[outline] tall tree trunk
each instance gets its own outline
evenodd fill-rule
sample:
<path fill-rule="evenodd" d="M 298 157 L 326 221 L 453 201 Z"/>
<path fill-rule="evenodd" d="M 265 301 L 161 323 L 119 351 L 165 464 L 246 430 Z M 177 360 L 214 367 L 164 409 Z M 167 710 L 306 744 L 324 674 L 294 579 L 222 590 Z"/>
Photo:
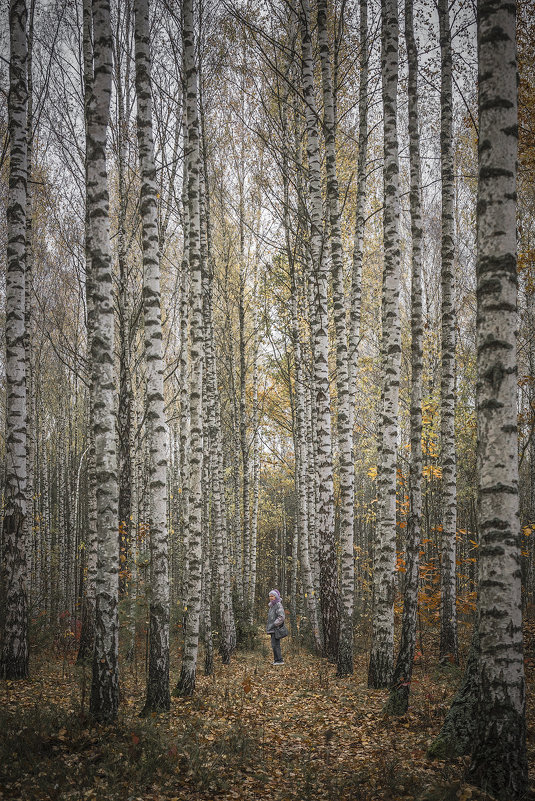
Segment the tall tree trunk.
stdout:
<path fill-rule="evenodd" d="M 11 0 L 9 9 L 10 43 L 8 122 L 10 145 L 9 190 L 7 213 L 7 260 L 5 330 L 6 348 L 6 476 L 3 525 L 4 562 L 6 582 L 6 606 L 3 637 L 3 646 L 0 662 L 0 677 L 8 679 L 25 678 L 28 674 L 27 545 L 25 535 L 27 462 L 26 455 L 26 373 L 24 339 L 27 182 L 27 38 L 26 33 L 27 13 L 25 0 Z"/>
<path fill-rule="evenodd" d="M 531 380 L 528 390 L 528 401 L 531 417 L 532 433 L 529 448 L 529 487 L 528 491 L 529 503 L 529 521 L 535 521 L 535 393 L 535 381 Z M 528 327 L 528 357 L 529 375 L 535 377 L 535 286 L 534 275 L 531 279 L 531 285 L 526 288 L 526 300 L 527 306 L 526 323 Z M 535 603 L 535 536 L 531 536 L 530 545 L 529 571 L 524 602 Z"/>
<path fill-rule="evenodd" d="M 440 660 L 458 662 L 456 600 L 456 530 L 457 526 L 456 499 L 455 412 L 455 328 L 456 324 L 454 266 L 455 253 L 454 244 L 454 172 L 452 130 L 453 105 L 452 100 L 452 66 L 451 37 L 449 17 L 449 0 L 438 0 L 441 55 L 441 136 L 442 216 L 441 273 L 442 301 L 441 447 L 443 524 L 442 535 Z"/>
<path fill-rule="evenodd" d="M 204 651 L 204 675 L 213 675 L 213 641 L 211 611 L 212 583 L 211 533 L 210 518 L 210 453 L 206 452 L 203 464 L 203 512 L 202 535 L 202 578 L 201 601 L 201 614 Z M 206 430 L 206 443 L 210 439 Z M 207 419 L 205 399 L 205 420 Z"/>
<path fill-rule="evenodd" d="M 516 19 L 515 6 L 502 0 L 478 0 L 478 46 L 479 168 L 477 218 L 477 385 L 478 451 L 477 455 L 479 555 L 479 674 L 478 725 L 469 773 L 471 780 L 498 799 L 520 799 L 528 790 L 525 717 L 525 684 L 522 639 L 520 540 L 518 497 L 517 386 L 517 355 L 516 174 L 518 136 L 517 117 L 517 68 L 515 38 Z"/>
<path fill-rule="evenodd" d="M 259 372 L 258 366 L 259 354 L 258 287 L 257 266 L 255 263 L 255 269 L 253 293 L 253 360 L 252 415 L 252 504 L 250 526 L 250 579 L 249 602 L 249 624 L 253 626 L 257 575 L 257 552 L 258 530 L 260 467 L 259 430 L 260 414 L 258 396 Z"/>
<path fill-rule="evenodd" d="M 299 7 L 299 24 L 302 54 L 302 81 L 307 131 L 308 182 L 310 201 L 310 249 L 312 261 L 312 280 L 314 288 L 314 377 L 316 416 L 317 466 L 319 482 L 319 504 L 317 520 L 319 535 L 320 596 L 325 654 L 333 661 L 337 659 L 339 636 L 339 600 L 334 529 L 334 496 L 330 396 L 328 361 L 329 354 L 327 288 L 327 272 L 323 249 L 323 210 L 319 142 L 314 84 L 311 39 L 310 14 L 308 0 L 303 0 Z"/>
<path fill-rule="evenodd" d="M 348 341 L 348 372 L 350 403 L 350 425 L 352 433 L 354 428 L 357 384 L 358 354 L 361 324 L 362 274 L 366 197 L 366 179 L 368 128 L 368 13 L 367 0 L 360 0 L 360 63 L 359 108 L 356 217 L 351 283 L 350 323 Z"/>
<path fill-rule="evenodd" d="M 183 213 L 183 255 L 181 264 L 180 289 L 180 399 L 180 522 L 183 556 L 181 590 L 180 594 L 182 603 L 187 606 L 187 599 L 189 528 L 190 495 L 189 478 L 190 434 L 190 403 L 189 390 L 190 368 L 190 347 L 189 338 L 190 316 L 189 240 L 189 215 L 187 197 L 188 174 L 187 169 L 188 149 L 187 122 L 184 114 L 184 154 L 182 199 Z"/>
<path fill-rule="evenodd" d="M 421 213 L 421 180 L 419 134 L 418 87 L 418 56 L 414 30 L 412 0 L 405 0 L 405 32 L 408 62 L 408 106 L 410 173 L 410 200 L 412 247 L 411 328 L 411 394 L 410 417 L 411 444 L 409 490 L 409 512 L 407 522 L 406 566 L 401 641 L 393 676 L 387 710 L 394 714 L 404 714 L 408 707 L 416 641 L 422 500 L 421 486 L 422 466 L 422 392 L 423 358 L 422 279 L 422 243 L 423 237 Z"/>
<path fill-rule="evenodd" d="M 35 396 L 35 361 L 34 356 L 35 314 L 33 297 L 33 210 L 32 172 L 33 160 L 33 49 L 35 0 L 30 0 L 27 39 L 27 156 L 26 219 L 25 303 L 25 318 L 24 322 L 25 344 L 27 408 L 27 452 L 26 456 L 27 466 L 25 536 L 27 544 L 30 573 L 28 590 L 30 606 L 35 599 L 32 598 L 32 585 L 37 566 L 35 557 L 31 568 L 30 552 L 34 557 L 36 548 L 34 519 L 35 475 L 36 413 Z"/>
<path fill-rule="evenodd" d="M 235 368 L 234 341 L 232 337 L 232 321 L 229 312 L 227 322 L 229 334 L 231 338 L 229 345 L 230 354 L 229 365 L 231 380 L 232 403 L 231 410 L 233 449 L 232 464 L 232 472 L 234 495 L 234 515 L 233 519 L 234 539 L 234 555 L 233 566 L 238 608 L 242 613 L 244 602 L 244 543 L 241 513 L 239 460 L 240 446 L 239 407 L 235 381 Z"/>
<path fill-rule="evenodd" d="M 260 420 L 258 392 L 259 377 L 258 362 L 259 355 L 258 342 L 258 325 L 257 294 L 255 288 L 254 297 L 254 303 L 253 324 L 254 328 L 253 345 L 253 386 L 252 409 L 252 425 L 253 429 L 252 438 L 252 485 L 251 534 L 250 565 L 250 590 L 249 613 L 249 624 L 253 626 L 257 577 L 257 558 L 258 536 L 260 472 L 259 424 Z"/>
<path fill-rule="evenodd" d="M 353 435 L 351 426 L 350 401 L 348 375 L 348 345 L 346 319 L 347 315 L 344 285 L 342 239 L 341 235 L 339 193 L 336 160 L 336 126 L 329 40 L 327 25 L 327 0 L 318 0 L 317 10 L 318 38 L 321 64 L 324 112 L 323 123 L 326 158 L 328 216 L 330 229 L 333 302 L 336 337 L 337 430 L 339 455 L 340 503 L 341 593 L 340 638 L 338 654 L 338 676 L 349 675 L 353 673 L 353 621 L 354 575 L 353 531 L 354 521 L 354 482 Z"/>
<path fill-rule="evenodd" d="M 105 721 L 115 720 L 118 709 L 118 572 L 119 568 L 117 460 L 115 436 L 114 318 L 112 265 L 110 239 L 109 204 L 106 162 L 106 142 L 110 108 L 112 69 L 112 39 L 109 0 L 92 0 L 94 73 L 87 131 L 88 191 L 89 214 L 91 231 L 91 259 L 95 285 L 95 322 L 92 346 L 92 362 L 95 404 L 94 409 L 94 428 L 96 459 L 98 551 L 95 640 L 90 709 L 95 718 Z"/>
<path fill-rule="evenodd" d="M 119 273 L 117 303 L 118 301 L 119 369 L 118 434 L 119 506 L 120 570 L 119 587 L 121 596 L 127 591 L 127 567 L 130 536 L 131 500 L 132 491 L 131 478 L 130 430 L 131 426 L 132 400 L 130 373 L 130 317 L 128 283 L 129 278 L 126 237 L 127 239 L 126 218 L 128 195 L 126 180 L 126 161 L 127 127 L 125 110 L 129 108 L 128 88 L 130 56 L 130 1 L 125 5 L 126 25 L 125 37 L 126 45 L 126 80 L 123 88 L 122 68 L 119 47 L 119 36 L 122 25 L 122 4 L 117 5 L 117 43 L 115 61 L 117 104 L 117 151 L 118 189 L 117 254 Z"/>
<path fill-rule="evenodd" d="M 397 0 L 382 0 L 382 76 L 384 119 L 384 208 L 383 217 L 384 239 L 381 364 L 382 395 L 380 449 L 378 476 L 379 502 L 376 545 L 374 555 L 374 603 L 372 645 L 368 677 L 368 686 L 376 688 L 387 687 L 391 680 L 393 664 L 394 617 L 394 571 L 396 552 L 396 482 L 399 388 L 401 345 L 399 307 L 400 263 L 399 222 L 400 213 L 397 120 L 398 48 L 399 30 Z"/>
<path fill-rule="evenodd" d="M 176 695 L 187 696 L 194 693 L 198 651 L 201 596 L 201 572 L 202 550 L 201 526 L 202 518 L 203 408 L 202 399 L 203 377 L 203 349 L 202 271 L 200 247 L 199 179 L 201 166 L 197 101 L 197 70 L 195 59 L 192 0 L 183 0 L 183 33 L 185 71 L 187 86 L 188 174 L 189 246 L 189 261 L 191 280 L 191 353 L 192 371 L 190 417 L 191 421 L 190 470 L 190 507 L 189 580 L 187 625 L 181 671 L 176 690 Z"/>
<path fill-rule="evenodd" d="M 202 78 L 200 72 L 199 91 L 199 107 L 202 145 L 203 179 L 202 186 L 206 235 L 206 283 L 205 316 L 206 377 L 204 389 L 206 394 L 207 426 L 210 444 L 211 469 L 210 474 L 212 539 L 217 565 L 217 585 L 219 598 L 220 632 L 219 650 L 223 664 L 229 664 L 236 637 L 234 626 L 228 559 L 228 535 L 226 517 L 224 506 L 224 474 L 220 403 L 217 378 L 216 351 L 214 337 L 214 286 L 215 280 L 212 247 L 210 201 L 205 116 L 202 89 Z"/>
<path fill-rule="evenodd" d="M 139 478 L 138 464 L 136 456 L 136 434 L 138 427 L 137 401 L 135 391 L 132 385 L 132 424 L 130 428 L 130 460 L 131 476 L 130 481 L 131 491 L 131 508 L 132 512 L 131 529 L 131 537 L 128 558 L 129 585 L 128 590 L 128 642 L 126 654 L 126 661 L 132 663 L 135 658 L 137 619 L 137 607 L 139 582 L 138 559 L 139 514 L 138 491 Z"/>
<path fill-rule="evenodd" d="M 78 662 L 88 661 L 93 656 L 95 616 L 98 540 L 97 524 L 96 465 L 94 427 L 95 387 L 92 369 L 89 376 L 88 409 L 88 430 L 89 448 L 87 478 L 88 505 L 87 530 L 84 540 L 84 548 L 87 561 L 87 568 L 82 600 L 82 621 L 79 650 L 77 658 Z M 84 116 L 86 140 L 85 171 L 85 237 L 84 248 L 86 276 L 85 283 L 87 346 L 88 360 L 90 364 L 95 326 L 95 286 L 92 262 L 89 181 L 89 161 L 88 132 L 90 121 L 90 108 L 93 86 L 92 10 L 90 0 L 83 0 L 83 35 L 82 39 L 83 53 Z"/>
<path fill-rule="evenodd" d="M 243 543 L 243 584 L 244 606 L 242 614 L 245 621 L 249 616 L 250 588 L 250 485 L 249 448 L 247 438 L 247 415 L 246 398 L 247 376 L 246 360 L 245 301 L 246 270 L 245 257 L 245 236 L 244 229 L 245 223 L 244 194 L 244 181 L 240 179 L 239 226 L 240 252 L 239 257 L 239 300 L 238 305 L 239 327 L 239 351 L 240 373 L 239 421 L 240 445 L 242 460 L 242 521 Z"/>
<path fill-rule="evenodd" d="M 366 201 L 368 128 L 368 92 L 369 70 L 368 41 L 368 0 L 360 0 L 359 40 L 360 58 L 359 97 L 359 123 L 357 173 L 357 189 L 355 225 L 351 280 L 351 301 L 349 319 L 348 352 L 348 371 L 350 406 L 350 427 L 353 438 L 353 452 L 355 457 L 359 450 L 358 443 L 359 439 L 355 426 L 357 410 L 357 381 L 362 310 L 362 271 L 364 251 L 364 240 Z M 355 534 L 359 530 L 355 525 Z"/>
<path fill-rule="evenodd" d="M 307 493 L 307 458 L 305 408 L 305 388 L 303 378 L 301 339 L 298 322 L 297 299 L 296 265 L 291 253 L 288 248 L 290 263 L 291 295 L 291 335 L 294 352 L 295 390 L 295 470 L 297 502 L 297 521 L 295 537 L 298 542 L 302 585 L 306 601 L 307 613 L 317 652 L 321 653 L 321 642 L 317 617 L 316 597 L 312 577 L 309 550 Z"/>
<path fill-rule="evenodd" d="M 158 235 L 156 171 L 155 167 L 152 125 L 151 68 L 149 12 L 148 0 L 135 0 L 135 48 L 138 146 L 141 172 L 140 210 L 142 222 L 144 336 L 147 383 L 147 400 L 146 415 L 149 453 L 150 499 L 150 539 L 152 574 L 149 620 L 149 661 L 147 681 L 147 694 L 144 712 L 165 711 L 170 708 L 169 674 L 169 571 L 167 515 L 167 467 L 168 435 L 164 407 L 164 390 L 160 285 L 160 261 Z"/>
<path fill-rule="evenodd" d="M 208 422 L 207 420 L 210 443 L 212 468 L 211 475 L 212 516 L 213 539 L 217 565 L 217 582 L 219 597 L 219 607 L 221 631 L 219 648 L 223 664 L 229 664 L 232 647 L 231 626 L 231 604 L 230 589 L 225 569 L 226 529 L 222 505 L 223 477 L 220 413 L 219 409 L 213 328 L 213 270 L 209 261 L 208 294 L 206 320 L 206 352 L 207 368 L 206 387 Z"/>

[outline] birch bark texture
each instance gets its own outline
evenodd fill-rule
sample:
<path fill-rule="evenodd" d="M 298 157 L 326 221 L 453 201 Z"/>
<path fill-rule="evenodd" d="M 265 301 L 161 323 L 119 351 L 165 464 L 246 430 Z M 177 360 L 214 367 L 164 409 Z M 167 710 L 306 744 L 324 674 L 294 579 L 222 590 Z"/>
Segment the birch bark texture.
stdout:
<path fill-rule="evenodd" d="M 127 132 L 126 111 L 130 106 L 129 90 L 130 64 L 130 33 L 131 21 L 130 4 L 126 3 L 124 24 L 122 18 L 122 9 L 120 3 L 117 8 L 115 61 L 115 76 L 117 116 L 117 189 L 118 193 L 117 234 L 118 288 L 117 293 L 119 350 L 119 394 L 117 423 L 118 445 L 118 473 L 119 499 L 118 503 L 121 571 L 119 585 L 120 597 L 126 592 L 128 572 L 126 568 L 131 536 L 131 519 L 132 505 L 130 430 L 132 423 L 132 399 L 130 367 L 130 319 L 128 250 L 126 225 L 127 221 L 128 190 L 126 185 L 127 161 Z M 126 66 L 124 84 L 122 72 L 121 53 L 126 50 Z M 126 48 L 120 47 L 120 32 L 124 25 L 125 31 Z"/>
<path fill-rule="evenodd" d="M 180 677 L 175 692 L 178 696 L 188 696 L 194 693 L 198 653 L 202 574 L 202 539 L 201 532 L 203 508 L 202 491 L 203 441 L 203 356 L 204 346 L 201 251 L 200 246 L 200 213 L 199 190 L 201 165 L 199 121 L 197 100 L 198 96 L 198 78 L 195 60 L 195 49 L 192 0 L 183 0 L 183 38 L 186 85 L 186 111 L 188 135 L 188 208 L 189 230 L 189 269 L 191 281 L 191 377 L 190 408 L 191 431 L 190 438 L 190 483 L 189 546 L 189 573 L 187 623 Z"/>
<path fill-rule="evenodd" d="M 91 266 L 94 282 L 95 319 L 91 353 L 94 402 L 95 471 L 97 486 L 97 512 L 98 556 L 97 561 L 95 631 L 90 711 L 97 720 L 111 721 L 117 718 L 119 694 L 118 648 L 118 584 L 119 562 L 117 458 L 115 432 L 114 318 L 113 277 L 110 237 L 109 199 L 106 159 L 106 143 L 110 109 L 112 74 L 112 36 L 109 0 L 92 0 L 93 47 L 93 84 L 88 112 L 87 141 L 87 194 L 89 213 L 91 251 Z"/>
<path fill-rule="evenodd" d="M 449 0 L 438 0 L 440 46 L 441 50 L 441 128 L 440 132 L 442 209 L 441 216 L 441 288 L 442 292 L 441 321 L 441 448 L 443 527 L 442 532 L 440 657 L 441 662 L 458 662 L 456 599 L 456 539 L 457 517 L 455 428 L 455 348 L 456 338 L 455 281 L 454 271 L 455 259 L 454 205 L 455 195 L 453 142 L 452 53 L 449 8 Z"/>
<path fill-rule="evenodd" d="M 414 29 L 413 0 L 405 0 L 405 32 L 408 66 L 408 117 L 410 173 L 410 203 L 412 254 L 411 307 L 411 390 L 410 423 L 411 444 L 409 476 L 409 512 L 407 523 L 406 568 L 403 595 L 404 599 L 400 647 L 395 666 L 387 709 L 391 714 L 404 714 L 408 707 L 416 641 L 418 597 L 419 563 L 421 535 L 422 499 L 421 479 L 422 473 L 422 403 L 423 347 L 422 281 L 423 241 L 421 195 L 421 174 L 418 97 L 418 55 Z"/>
<path fill-rule="evenodd" d="M 150 28 L 148 0 L 135 0 L 135 54 L 137 109 L 137 131 L 141 177 L 140 212 L 142 225 L 144 337 L 147 384 L 146 415 L 149 455 L 150 516 L 149 521 L 152 576 L 149 616 L 149 659 L 147 681 L 147 693 L 144 711 L 167 711 L 170 707 L 169 674 L 169 575 L 167 509 L 167 468 L 168 434 L 164 408 L 164 388 L 160 283 L 160 263 L 158 229 L 157 192 L 152 123 Z"/>
<path fill-rule="evenodd" d="M 94 642 L 95 610 L 98 544 L 95 461 L 94 418 L 94 396 L 95 388 L 92 369 L 89 376 L 88 401 L 88 432 L 89 443 L 87 488 L 88 499 L 87 531 L 84 540 L 87 567 L 82 606 L 82 626 L 77 661 L 81 663 L 92 658 Z M 92 16 L 91 0 L 84 0 L 82 14 L 83 89 L 84 97 L 84 120 L 86 143 L 85 168 L 85 237 L 84 250 L 86 275 L 85 280 L 87 354 L 90 365 L 95 318 L 94 285 L 91 251 L 90 201 L 88 171 L 88 134 L 93 77 Z"/>
<path fill-rule="evenodd" d="M 367 0 L 360 0 L 359 38 L 360 42 L 359 104 L 357 179 L 356 217 L 351 280 L 351 299 L 348 340 L 348 373 L 350 404 L 350 429 L 354 433 L 358 362 L 361 322 L 362 276 L 366 199 L 366 177 L 368 130 L 368 90 L 369 70 L 368 47 L 368 7 Z"/>
<path fill-rule="evenodd" d="M 296 533 L 301 569 L 301 579 L 306 602 L 306 606 L 317 652 L 321 653 L 321 641 L 317 616 L 317 607 L 310 561 L 306 475 L 307 459 L 305 415 L 305 388 L 303 374 L 301 340 L 298 322 L 297 299 L 296 265 L 293 255 L 288 247 L 291 287 L 290 305 L 291 321 L 291 336 L 294 350 L 295 378 L 295 443 L 296 461 L 297 529 Z"/>
<path fill-rule="evenodd" d="M 394 573 L 396 550 L 396 499 L 397 447 L 401 341 L 399 309 L 400 267 L 399 220 L 400 216 L 397 117 L 398 55 L 399 26 L 397 0 L 382 0 L 381 7 L 382 31 L 382 81 L 384 116 L 384 165 L 383 169 L 384 195 L 383 227 L 384 251 L 381 360 L 382 376 L 382 403 L 380 429 L 378 483 L 379 509 L 374 557 L 374 605 L 372 643 L 367 685 L 374 688 L 389 687 L 393 666 L 394 610 Z"/>
<path fill-rule="evenodd" d="M 479 547 L 479 683 L 478 724 L 469 776 L 484 790 L 499 799 L 520 799 L 527 791 L 527 763 L 525 735 L 525 686 L 522 635 L 520 542 L 517 433 L 517 293 L 518 283 L 516 259 L 516 172 L 518 141 L 517 109 L 516 6 L 504 0 L 478 0 L 478 47 L 479 165 L 477 219 L 477 386 L 478 449 L 477 458 Z"/>
<path fill-rule="evenodd" d="M 26 366 L 26 408 L 27 446 L 26 468 L 27 472 L 26 489 L 27 504 L 25 520 L 25 536 L 28 552 L 35 556 L 37 547 L 34 511 L 35 479 L 36 397 L 35 364 L 35 304 L 33 288 L 33 268 L 34 264 L 33 247 L 33 211 L 34 207 L 32 185 L 33 143 L 34 118 L 33 109 L 33 55 L 35 0 L 30 0 L 27 27 L 27 58 L 26 63 L 27 85 L 27 106 L 26 123 L 27 157 L 26 214 L 25 282 L 25 306 L 24 339 Z M 32 584 L 38 568 L 35 557 L 33 568 L 29 557 L 28 571 L 29 575 L 28 589 L 30 605 L 32 602 Z"/>
<path fill-rule="evenodd" d="M 309 0 L 302 0 L 299 6 L 299 23 L 302 57 L 302 80 L 307 136 L 308 186 L 310 202 L 310 235 L 309 244 L 312 264 L 313 310 L 314 361 L 313 365 L 315 396 L 318 492 L 317 528 L 319 532 L 320 600 L 322 619 L 324 652 L 330 659 L 337 660 L 339 633 L 339 597 L 334 535 L 334 499 L 331 413 L 328 363 L 329 347 L 328 299 L 328 276 L 323 251 L 323 203 L 321 187 L 321 167 L 318 128 L 318 117 L 315 95 Z"/>
<path fill-rule="evenodd" d="M 335 108 L 327 18 L 327 0 L 318 0 L 317 10 L 318 40 L 320 54 L 324 112 L 323 117 L 326 163 L 328 217 L 330 229 L 331 261 L 334 318 L 336 338 L 337 434 L 338 438 L 340 493 L 341 593 L 340 632 L 337 653 L 337 671 L 339 676 L 353 674 L 353 634 L 354 568 L 353 536 L 354 518 L 354 468 L 352 418 L 350 407 L 352 400 L 349 395 L 348 352 L 346 301 L 344 287 L 343 254 L 340 215 L 339 188 L 336 161 L 336 129 Z"/>
<path fill-rule="evenodd" d="M 25 0 L 11 0 L 9 9 L 10 41 L 8 124 L 10 143 L 10 157 L 7 217 L 7 254 L 5 332 L 6 348 L 6 478 L 3 528 L 6 601 L 2 652 L 0 662 L 0 677 L 8 679 L 26 678 L 28 674 L 28 651 L 27 546 L 25 538 L 27 459 L 26 368 L 24 338 L 25 332 L 26 209 L 27 205 L 27 105 L 28 101 L 27 78 L 27 10 Z"/>
<path fill-rule="evenodd" d="M 204 308 L 205 312 L 205 379 L 204 386 L 206 413 L 206 426 L 209 441 L 211 508 L 211 521 L 213 550 L 215 554 L 217 578 L 217 586 L 219 594 L 220 631 L 219 648 L 222 664 L 229 664 L 235 636 L 233 625 L 233 616 L 230 578 L 228 574 L 228 534 L 224 502 L 224 474 L 221 415 L 217 376 L 216 350 L 214 332 L 214 299 L 215 267 L 212 249 L 211 205 L 208 178 L 208 168 L 205 118 L 202 94 L 200 93 L 199 104 L 202 151 L 202 195 L 204 199 L 206 239 L 206 292 Z"/>

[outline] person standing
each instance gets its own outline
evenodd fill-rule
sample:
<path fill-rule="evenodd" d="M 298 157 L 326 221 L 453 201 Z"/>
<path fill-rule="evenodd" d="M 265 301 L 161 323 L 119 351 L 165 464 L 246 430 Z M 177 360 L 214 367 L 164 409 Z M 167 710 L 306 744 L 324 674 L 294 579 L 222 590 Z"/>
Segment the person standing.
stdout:
<path fill-rule="evenodd" d="M 271 635 L 271 644 L 273 651 L 274 658 L 273 665 L 284 665 L 281 650 L 280 639 L 288 634 L 284 624 L 285 620 L 285 614 L 280 593 L 276 588 L 269 592 L 269 602 L 266 632 Z"/>

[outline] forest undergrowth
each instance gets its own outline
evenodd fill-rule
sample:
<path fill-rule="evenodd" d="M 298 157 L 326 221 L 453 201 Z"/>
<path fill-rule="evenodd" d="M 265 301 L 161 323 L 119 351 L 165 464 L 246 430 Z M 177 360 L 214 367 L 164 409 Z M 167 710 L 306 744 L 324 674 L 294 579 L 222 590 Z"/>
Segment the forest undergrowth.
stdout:
<path fill-rule="evenodd" d="M 196 694 L 190 699 L 173 698 L 170 714 L 140 718 L 145 689 L 144 659 L 122 669 L 120 718 L 116 726 L 95 725 L 87 715 L 91 670 L 75 665 L 75 650 L 66 648 L 34 654 L 30 681 L 0 682 L 0 799 L 27 801 L 165 801 L 188 799 L 303 801 L 378 801 L 384 799 L 418 799 L 422 801 L 462 801 L 491 798 L 462 780 L 469 758 L 448 762 L 427 759 L 426 750 L 438 732 L 462 672 L 457 666 L 437 667 L 433 635 L 429 634 L 415 665 L 409 713 L 396 719 L 383 714 L 387 692 L 367 689 L 367 654 L 363 638 L 356 655 L 354 676 L 338 680 L 335 666 L 310 654 L 291 638 L 285 641 L 283 668 L 272 667 L 269 638 L 259 637 L 257 649 L 238 652 L 227 668 L 216 662 L 212 676 L 198 674 Z M 535 614 L 526 623 L 525 647 L 527 692 L 528 757 L 533 770 L 531 786 L 535 788 Z M 176 682 L 178 659 L 176 652 L 171 680 Z"/>

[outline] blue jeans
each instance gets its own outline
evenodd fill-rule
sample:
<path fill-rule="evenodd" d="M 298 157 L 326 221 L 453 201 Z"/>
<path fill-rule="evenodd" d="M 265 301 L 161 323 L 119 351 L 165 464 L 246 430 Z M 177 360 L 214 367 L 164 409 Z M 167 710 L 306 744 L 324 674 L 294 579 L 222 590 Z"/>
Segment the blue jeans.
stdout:
<path fill-rule="evenodd" d="M 271 632 L 271 644 L 273 651 L 274 658 L 274 662 L 281 662 L 283 661 L 282 657 L 280 639 L 276 638 L 274 634 Z"/>

